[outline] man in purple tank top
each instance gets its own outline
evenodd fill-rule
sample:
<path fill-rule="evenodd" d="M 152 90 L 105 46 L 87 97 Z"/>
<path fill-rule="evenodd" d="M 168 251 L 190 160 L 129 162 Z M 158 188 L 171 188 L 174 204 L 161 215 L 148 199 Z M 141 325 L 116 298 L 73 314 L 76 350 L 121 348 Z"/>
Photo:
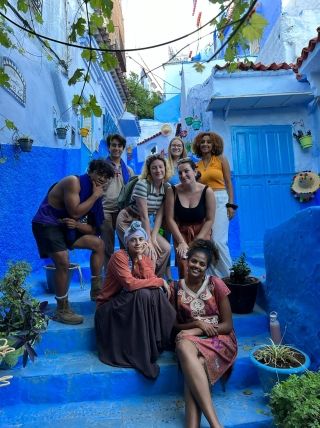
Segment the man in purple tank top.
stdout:
<path fill-rule="evenodd" d="M 32 221 L 32 228 L 41 259 L 51 257 L 55 266 L 55 281 L 57 308 L 53 320 L 67 324 L 79 324 L 83 322 L 83 317 L 73 312 L 68 304 L 68 278 L 69 260 L 68 249 L 88 249 L 92 250 L 90 261 L 91 273 L 91 299 L 95 300 L 101 289 L 102 285 L 101 271 L 104 259 L 104 242 L 99 238 L 100 228 L 104 220 L 102 203 L 103 187 L 114 174 L 114 169 L 111 163 L 104 160 L 99 159 L 91 161 L 88 167 L 88 173 L 80 176 L 67 176 L 52 186 L 45 197 Z"/>

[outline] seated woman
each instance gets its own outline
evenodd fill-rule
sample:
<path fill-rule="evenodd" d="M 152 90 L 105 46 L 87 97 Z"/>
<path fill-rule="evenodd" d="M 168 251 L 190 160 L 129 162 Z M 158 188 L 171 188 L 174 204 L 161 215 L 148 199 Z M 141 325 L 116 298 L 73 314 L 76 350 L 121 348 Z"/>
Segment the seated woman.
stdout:
<path fill-rule="evenodd" d="M 167 161 L 161 154 L 156 154 L 148 157 L 145 162 L 141 175 L 133 190 L 129 206 L 119 212 L 116 225 L 117 233 L 123 245 L 125 231 L 133 220 L 141 220 L 143 228 L 147 231 L 147 244 L 145 254 L 150 256 L 155 264 L 156 274 L 162 276 L 165 272 L 166 267 L 170 254 L 170 245 L 167 240 L 158 233 L 163 219 L 163 204 L 166 190 L 169 186 L 166 182 L 171 174 Z M 153 224 L 149 221 L 154 220 Z"/>
<path fill-rule="evenodd" d="M 173 236 L 176 252 L 180 278 L 184 278 L 186 273 L 186 256 L 190 243 L 195 239 L 210 239 L 212 226 L 214 220 L 215 204 L 215 200 L 214 193 L 211 189 L 196 181 L 196 164 L 189 158 L 183 158 L 178 161 L 178 172 L 181 183 L 168 189 L 165 204 L 166 219 L 167 225 Z"/>
<path fill-rule="evenodd" d="M 185 380 L 185 409 L 186 427 L 200 427 L 201 412 L 205 416 L 212 428 L 222 428 L 218 420 L 212 402 L 209 384 L 213 384 L 229 371 L 236 357 L 237 351 L 237 344 L 233 328 L 231 311 L 228 298 L 229 290 L 220 278 L 211 276 L 205 278 L 205 272 L 213 259 L 218 260 L 218 253 L 214 244 L 210 241 L 200 239 L 194 241 L 189 248 L 187 256 L 187 265 L 188 269 L 185 279 L 180 280 L 177 284 L 171 286 L 171 301 L 177 312 L 176 330 L 180 331 L 176 338 L 176 350 Z"/>
<path fill-rule="evenodd" d="M 127 250 L 120 250 L 113 254 L 110 259 L 104 287 L 97 299 L 98 305 L 95 316 L 95 325 L 99 358 L 102 362 L 113 366 L 128 367 L 133 367 L 149 378 L 156 378 L 159 373 L 159 366 L 155 363 L 162 350 L 170 344 L 171 333 L 175 319 L 175 312 L 169 302 L 168 297 L 169 288 L 165 280 L 156 277 L 151 259 L 143 254 L 146 246 L 147 234 L 139 221 L 133 221 L 125 233 L 124 240 Z"/>

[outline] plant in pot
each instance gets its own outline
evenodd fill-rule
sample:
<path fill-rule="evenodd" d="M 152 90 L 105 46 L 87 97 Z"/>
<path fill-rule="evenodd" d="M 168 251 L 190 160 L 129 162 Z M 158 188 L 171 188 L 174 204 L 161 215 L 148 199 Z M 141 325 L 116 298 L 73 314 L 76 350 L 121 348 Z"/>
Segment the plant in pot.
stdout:
<path fill-rule="evenodd" d="M 55 133 L 58 139 L 62 139 L 62 140 L 66 139 L 67 132 L 70 126 L 66 125 L 65 126 L 60 124 L 60 125 L 57 126 L 55 130 Z"/>
<path fill-rule="evenodd" d="M 250 359 L 257 369 L 262 388 L 265 393 L 270 393 L 271 389 L 278 383 L 288 378 L 292 374 L 302 374 L 310 367 L 310 359 L 307 354 L 293 346 L 281 344 L 276 344 L 270 339 L 271 343 L 257 346 L 253 348 L 250 354 Z"/>
<path fill-rule="evenodd" d="M 2 361 L 2 368 L 9 368 L 15 365 L 18 361 L 20 355 L 23 355 L 23 366 L 26 366 L 29 357 L 33 362 L 37 355 L 33 347 L 40 340 L 41 334 L 47 327 L 48 322 L 48 318 L 43 312 L 47 302 L 40 303 L 38 300 L 32 297 L 25 282 L 27 277 L 32 269 L 28 263 L 21 261 L 10 265 L 7 273 L 0 281 L 0 337 L 8 339 L 8 344 L 16 350 L 7 356 L 6 362 Z"/>
<path fill-rule="evenodd" d="M 301 145 L 302 149 L 306 149 L 312 147 L 312 137 L 311 132 L 310 130 L 306 131 L 305 128 L 303 119 L 299 121 L 293 123 L 295 133 L 294 131 L 293 135 L 299 144 Z M 300 129 L 296 130 L 299 125 Z"/>
<path fill-rule="evenodd" d="M 81 128 L 80 128 L 79 132 L 82 137 L 87 137 L 89 133 L 89 128 L 83 127 Z"/>
<path fill-rule="evenodd" d="M 252 312 L 256 299 L 258 287 L 260 281 L 258 278 L 250 276 L 251 270 L 247 263 L 245 254 L 243 253 L 233 264 L 230 270 L 230 276 L 223 278 L 223 280 L 231 292 L 229 298 L 231 309 L 233 313 L 242 314 L 246 314 Z"/>
<path fill-rule="evenodd" d="M 308 371 L 300 376 L 292 375 L 286 380 L 275 385 L 271 391 L 269 404 L 274 418 L 275 425 L 284 428 L 295 428 L 299 427 L 308 428 L 318 428 L 320 425 L 320 372 L 314 372 Z"/>
<path fill-rule="evenodd" d="M 33 139 L 31 138 L 27 135 L 22 135 L 16 139 L 17 144 L 23 152 L 30 152 L 32 149 Z"/>

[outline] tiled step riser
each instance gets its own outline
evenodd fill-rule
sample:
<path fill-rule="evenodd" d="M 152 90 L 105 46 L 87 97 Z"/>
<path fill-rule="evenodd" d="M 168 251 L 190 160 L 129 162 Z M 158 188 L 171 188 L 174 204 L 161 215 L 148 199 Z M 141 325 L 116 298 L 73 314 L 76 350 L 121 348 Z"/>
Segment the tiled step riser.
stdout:
<path fill-rule="evenodd" d="M 121 399 L 138 396 L 148 396 L 162 394 L 183 393 L 183 374 L 176 364 L 172 363 L 161 367 L 160 375 L 156 381 L 148 380 L 134 371 L 127 369 L 117 369 L 109 372 L 81 373 L 63 374 L 56 374 L 24 377 L 13 377 L 11 389 L 6 388 L 6 394 L 0 390 L 0 401 L 4 404 L 12 405 L 21 402 L 37 403 L 79 401 L 88 400 Z M 246 389 L 259 384 L 257 373 L 248 358 L 241 358 L 236 361 L 231 375 L 226 385 L 226 390 Z M 221 392 L 222 387 L 219 381 L 214 387 L 214 391 Z M 59 357 L 51 360 L 53 365 L 59 364 Z"/>

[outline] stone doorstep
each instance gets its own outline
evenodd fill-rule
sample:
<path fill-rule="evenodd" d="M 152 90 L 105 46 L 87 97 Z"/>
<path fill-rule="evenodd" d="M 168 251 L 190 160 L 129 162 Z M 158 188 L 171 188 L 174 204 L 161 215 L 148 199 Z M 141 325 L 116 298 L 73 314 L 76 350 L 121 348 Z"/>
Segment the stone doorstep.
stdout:
<path fill-rule="evenodd" d="M 0 427 L 7 428 L 22 426 L 26 428 L 56 428 L 60 427 L 77 428 L 98 428 L 103 427 L 132 428 L 182 428 L 184 418 L 184 403 L 182 395 L 166 395 L 161 395 L 120 400 L 100 401 L 85 401 L 77 403 L 56 404 L 58 403 L 33 405 L 29 404 L 15 405 L 0 409 Z M 227 393 L 219 392 L 214 393 L 214 403 L 224 428 L 273 428 L 271 413 L 263 394 L 259 388 L 254 387 L 249 389 L 227 391 Z M 209 426 L 206 420 L 202 418 L 201 426 L 206 428 Z"/>

